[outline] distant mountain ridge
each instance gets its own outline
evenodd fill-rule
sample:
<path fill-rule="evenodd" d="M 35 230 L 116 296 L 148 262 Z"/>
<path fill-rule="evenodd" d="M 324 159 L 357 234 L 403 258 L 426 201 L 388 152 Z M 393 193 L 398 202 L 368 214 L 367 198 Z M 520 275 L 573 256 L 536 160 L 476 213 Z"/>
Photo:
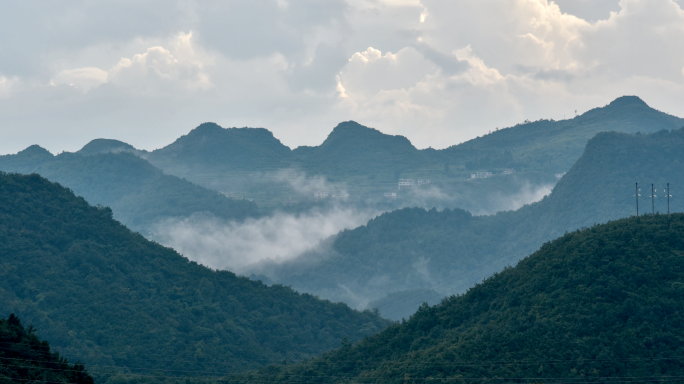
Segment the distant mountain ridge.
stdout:
<path fill-rule="evenodd" d="M 297 192 L 282 182 L 279 172 L 293 170 L 309 176 L 322 176 L 333 184 L 330 188 L 345 190 L 358 200 L 381 197 L 383 193 L 396 189 L 398 178 L 419 179 L 431 179 L 434 186 L 451 195 L 458 193 L 476 196 L 487 192 L 462 182 L 476 171 L 491 171 L 495 173 L 511 168 L 518 171 L 518 177 L 530 183 L 545 184 L 553 182 L 553 174 L 567 171 L 581 155 L 587 142 L 599 132 L 652 133 L 662 130 L 680 129 L 684 124 L 684 120 L 652 109 L 637 96 L 623 96 L 600 108 L 596 108 L 570 119 L 558 121 L 544 120 L 519 124 L 513 127 L 496 130 L 488 134 L 442 150 L 416 149 L 406 137 L 388 135 L 352 121 L 343 122 L 337 125 L 321 145 L 300 147 L 291 150 L 263 128 L 223 128 L 213 123 L 204 123 L 164 148 L 138 154 L 166 172 L 189 180 L 209 188 L 237 192 L 254 197 L 263 205 L 273 206 L 286 201 Z M 448 206 L 463 206 L 463 202 L 456 202 Z"/>
<path fill-rule="evenodd" d="M 190 172 L 200 172 L 206 169 L 233 170 L 259 170 L 277 168 L 282 161 L 287 161 L 291 151 L 272 135 L 271 131 L 261 128 L 229 128 L 225 129 L 213 123 L 203 123 L 186 135 L 181 137 L 166 147 L 150 152 L 144 156 L 153 164 L 163 169 L 179 167 L 177 159 L 184 159 L 180 167 L 186 169 Z"/>
<path fill-rule="evenodd" d="M 567 171 L 580 156 L 588 140 L 601 132 L 611 131 L 629 133 L 652 133 L 662 130 L 678 129 L 684 127 L 684 119 L 669 115 L 653 109 L 637 96 L 624 96 L 616 99 L 604 107 L 595 108 L 571 119 L 562 121 L 542 120 L 518 125 L 510 128 L 498 130 L 484 136 L 442 150 L 454 159 L 482 159 L 488 156 L 494 156 L 503 151 L 509 151 L 517 162 L 527 167 L 541 167 L 550 170 Z"/>

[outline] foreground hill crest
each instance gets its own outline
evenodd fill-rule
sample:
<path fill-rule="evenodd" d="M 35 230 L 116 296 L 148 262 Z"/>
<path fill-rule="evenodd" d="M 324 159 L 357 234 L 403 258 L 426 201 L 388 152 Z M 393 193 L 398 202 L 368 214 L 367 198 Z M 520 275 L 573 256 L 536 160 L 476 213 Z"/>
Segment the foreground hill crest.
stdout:
<path fill-rule="evenodd" d="M 447 380 L 456 382 L 527 381 L 552 382 L 570 380 L 577 382 L 609 382 L 626 378 L 633 382 L 660 381 L 684 375 L 681 357 L 684 353 L 684 258 L 684 213 L 624 219 L 570 233 L 545 245 L 515 266 L 498 273 L 459 296 L 451 296 L 435 307 L 424 306 L 407 321 L 396 324 L 376 335 L 300 365 L 269 367 L 246 379 L 265 380 L 272 382 L 350 382 L 377 383 L 406 381 Z"/>

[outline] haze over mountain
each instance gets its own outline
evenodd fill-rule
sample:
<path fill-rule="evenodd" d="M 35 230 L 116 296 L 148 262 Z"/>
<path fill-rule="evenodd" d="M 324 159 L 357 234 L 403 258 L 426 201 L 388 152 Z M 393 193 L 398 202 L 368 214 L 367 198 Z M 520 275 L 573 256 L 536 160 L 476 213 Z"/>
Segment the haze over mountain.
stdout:
<path fill-rule="evenodd" d="M 123 143 L 111 140 L 96 140 L 87 145 L 77 154 L 65 153 L 54 156 L 36 144 L 15 155 L 0 156 L 0 171 L 25 173 L 37 173 L 53 181 L 68 187 L 94 205 L 98 204 L 112 208 L 115 218 L 131 228 L 151 236 L 154 225 L 167 218 L 189 217 L 194 214 L 203 213 L 225 220 L 242 220 L 246 218 L 259 216 L 258 208 L 255 203 L 244 200 L 229 199 L 216 192 L 171 175 L 167 175 L 146 161 L 128 152 L 130 148 Z M 121 153 L 105 153 L 111 150 Z"/>
<path fill-rule="evenodd" d="M 285 286 L 268 286 L 225 271 L 215 271 L 188 260 L 171 249 L 149 241 L 112 219 L 112 211 L 105 207 L 93 207 L 67 189 L 38 176 L 0 173 L 0 310 L 4 313 L 16 313 L 26 323 L 36 325 L 41 337 L 46 338 L 65 356 L 88 364 L 90 371 L 100 377 L 120 372 L 184 371 L 188 375 L 199 375 L 203 372 L 231 372 L 257 367 L 270 362 L 297 361 L 339 346 L 343 339 L 356 340 L 380 330 L 389 323 L 373 313 L 354 311 L 344 304 L 321 300 L 311 295 L 298 293 Z"/>
<path fill-rule="evenodd" d="M 556 181 L 554 174 L 566 171 L 580 156 L 586 142 L 598 132 L 608 131 L 649 133 L 680 128 L 684 123 L 683 119 L 654 110 L 636 96 L 623 96 L 603 107 L 594 109 L 569 120 L 526 122 L 509 128 L 495 130 L 489 134 L 443 150 L 417 150 L 405 137 L 387 135 L 352 121 L 340 123 L 320 146 L 301 147 L 291 150 L 263 128 L 223 128 L 213 123 L 205 123 L 163 148 L 150 152 L 138 150 L 121 141 L 96 139 L 77 153 L 85 154 L 127 151 L 139 155 L 166 172 L 231 195 L 249 197 L 268 211 L 293 207 L 300 211 L 325 202 L 312 198 L 315 191 L 326 191 L 329 195 L 346 196 L 344 200 L 383 211 L 412 206 L 465 209 L 476 214 L 490 214 L 502 210 L 516 209 L 547 194 Z M 494 175 L 512 167 L 517 173 L 476 183 L 465 182 L 475 171 L 492 171 Z M 430 184 L 397 191 L 398 178 L 430 179 Z M 397 193 L 396 197 L 386 198 L 384 193 Z"/>
<path fill-rule="evenodd" d="M 654 110 L 636 96 L 623 96 L 603 107 L 593 109 L 569 120 L 525 122 L 509 128 L 494 130 L 489 134 L 443 150 L 417 149 L 404 137 L 387 135 L 352 121 L 340 123 L 320 146 L 302 147 L 291 150 L 285 146 L 268 131 L 261 128 L 222 128 L 212 123 L 205 123 L 163 148 L 141 155 L 166 172 L 190 180 L 206 187 L 252 197 L 263 207 L 277 207 L 289 202 L 293 197 L 297 200 L 313 200 L 313 193 L 318 189 L 342 195 L 348 193 L 355 202 L 385 204 L 392 208 L 413 205 L 463 208 L 475 213 L 492 213 L 502 209 L 510 209 L 500 202 L 502 196 L 511 196 L 529 187 L 530 191 L 555 184 L 554 174 L 566 172 L 581 155 L 588 140 L 600 132 L 650 133 L 681 128 L 684 124 L 683 119 Z M 496 174 L 507 168 L 516 169 L 516 174 L 490 183 L 485 187 L 464 182 L 476 171 L 490 171 Z M 432 180 L 427 187 L 397 191 L 398 178 Z M 301 184 L 302 175 L 306 178 L 322 178 L 323 182 Z M 382 195 L 386 192 L 398 192 L 397 198 L 388 202 Z"/>
<path fill-rule="evenodd" d="M 665 214 L 620 220 L 570 233 L 544 246 L 512 268 L 507 268 L 460 295 L 447 298 L 435 307 L 424 306 L 407 321 L 396 324 L 378 334 L 301 364 L 288 366 L 272 366 L 241 377 L 227 377 L 228 382 L 379 383 L 438 381 L 461 382 L 490 382 L 494 381 L 537 382 L 654 382 L 676 380 L 684 374 L 681 361 L 684 350 L 684 318 L 680 310 L 684 304 L 684 214 Z"/>
<path fill-rule="evenodd" d="M 684 196 L 680 196 L 684 180 L 681 168 L 684 163 L 684 128 L 670 132 L 664 131 L 648 135 L 608 132 L 599 134 L 589 142 L 583 155 L 559 182 L 551 194 L 540 201 L 515 211 L 500 212 L 491 216 L 474 216 L 465 210 L 407 208 L 383 214 L 361 227 L 343 232 L 323 242 L 321 246 L 294 260 L 283 262 L 263 262 L 254 266 L 253 273 L 266 276 L 275 282 L 291 285 L 298 290 L 312 293 L 334 300 L 341 300 L 362 309 L 368 302 L 397 291 L 433 289 L 441 296 L 461 292 L 507 265 L 511 265 L 542 244 L 574 229 L 635 214 L 635 182 L 640 182 L 645 189 L 641 193 L 642 214 L 645 205 L 650 209 L 650 182 L 655 184 L 657 198 L 655 208 L 662 213 L 667 209 L 664 189 L 669 182 L 671 187 L 670 211 L 684 212 Z M 424 294 L 407 293 L 404 307 L 415 308 L 427 298 Z M 397 319 L 395 314 L 380 309 L 383 315 Z"/>

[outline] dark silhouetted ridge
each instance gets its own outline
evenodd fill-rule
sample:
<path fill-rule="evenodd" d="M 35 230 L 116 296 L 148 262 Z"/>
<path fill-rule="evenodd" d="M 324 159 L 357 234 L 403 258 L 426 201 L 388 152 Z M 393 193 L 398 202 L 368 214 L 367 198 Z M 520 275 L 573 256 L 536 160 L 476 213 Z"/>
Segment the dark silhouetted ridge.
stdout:
<path fill-rule="evenodd" d="M 32 327 L 25 328 L 14 314 L 10 314 L 7 319 L 0 318 L 0 383 L 61 383 L 90 384 L 94 383 L 93 379 L 81 364 L 72 365 L 58 353 L 50 350 L 49 342 L 39 340 Z"/>

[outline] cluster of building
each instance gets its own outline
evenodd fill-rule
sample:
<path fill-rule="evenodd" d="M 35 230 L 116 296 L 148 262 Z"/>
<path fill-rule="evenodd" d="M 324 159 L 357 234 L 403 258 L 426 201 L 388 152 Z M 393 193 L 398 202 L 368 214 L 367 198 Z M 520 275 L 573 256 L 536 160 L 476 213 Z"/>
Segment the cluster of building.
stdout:
<path fill-rule="evenodd" d="M 556 175 L 554 176 L 558 179 L 560 179 L 567 173 L 565 172 L 561 173 L 554 174 Z"/>
<path fill-rule="evenodd" d="M 231 192 L 219 191 L 219 193 L 230 199 L 238 200 L 242 200 L 253 201 L 253 199 L 251 198 L 247 198 L 241 197 L 236 194 Z"/>
<path fill-rule="evenodd" d="M 494 172 L 478 172 L 471 174 L 471 179 L 483 179 L 488 178 L 494 176 Z M 504 169 L 501 174 L 502 175 L 509 175 L 515 173 L 515 169 L 509 168 L 511 169 Z"/>
<path fill-rule="evenodd" d="M 409 188 L 415 185 L 416 185 L 416 181 L 415 183 L 413 179 L 402 179 L 400 178 L 398 182 L 398 189 L 400 190 L 403 188 Z M 431 183 L 431 179 L 417 179 L 417 185 L 426 185 Z"/>
<path fill-rule="evenodd" d="M 329 192 L 325 191 L 318 191 L 314 192 L 314 199 L 325 199 L 329 197 L 330 196 Z M 331 198 L 333 199 L 340 200 L 347 199 L 350 195 L 345 193 L 341 193 L 339 194 L 332 194 Z"/>

